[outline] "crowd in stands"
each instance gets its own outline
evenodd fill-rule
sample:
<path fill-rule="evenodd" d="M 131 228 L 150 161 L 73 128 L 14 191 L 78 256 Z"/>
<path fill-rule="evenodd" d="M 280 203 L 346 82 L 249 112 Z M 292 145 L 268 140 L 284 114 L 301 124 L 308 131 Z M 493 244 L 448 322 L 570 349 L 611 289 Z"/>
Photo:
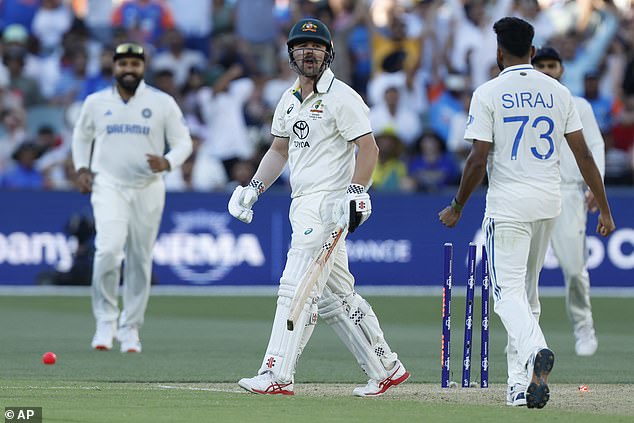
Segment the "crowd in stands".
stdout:
<path fill-rule="evenodd" d="M 74 190 L 74 172 L 70 155 L 72 128 L 82 102 L 89 94 L 112 85 L 112 47 L 126 40 L 141 43 L 146 47 L 146 82 L 174 96 L 186 116 L 194 143 L 194 152 L 182 168 L 166 175 L 168 191 L 231 191 L 236 184 L 247 184 L 272 139 L 269 132 L 274 109 L 283 91 L 293 84 L 297 76 L 289 69 L 286 42 L 287 31 L 297 19 L 310 16 L 323 20 L 333 32 L 336 57 L 332 67 L 337 77 L 359 92 L 370 107 L 371 122 L 381 152 L 375 173 L 373 190 L 434 192 L 457 183 L 471 145 L 463 139 L 471 94 L 477 86 L 498 74 L 492 23 L 503 16 L 520 16 L 535 25 L 535 45 L 552 45 L 561 52 L 565 71 L 562 81 L 575 95 L 583 96 L 591 103 L 606 142 L 606 185 L 634 185 L 634 13 L 631 0 L 445 0 L 1 0 L 0 5 L 0 189 Z M 288 189 L 284 173 L 276 189 Z"/>

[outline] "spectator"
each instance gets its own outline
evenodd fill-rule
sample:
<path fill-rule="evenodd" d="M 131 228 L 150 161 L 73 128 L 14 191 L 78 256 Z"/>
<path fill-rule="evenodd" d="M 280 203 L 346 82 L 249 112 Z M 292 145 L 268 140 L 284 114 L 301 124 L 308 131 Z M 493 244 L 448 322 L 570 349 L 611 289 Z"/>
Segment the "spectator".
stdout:
<path fill-rule="evenodd" d="M 156 45 L 164 32 L 175 27 L 174 19 L 171 11 L 165 4 L 158 0 L 127 0 L 115 9 L 112 19 L 113 26 L 125 28 L 131 40 L 142 43 L 148 43 Z"/>
<path fill-rule="evenodd" d="M 12 91 L 9 86 L 10 80 L 9 74 L 6 68 L 0 64 L 0 110 L 11 109 L 11 108 L 22 107 L 22 99 L 19 93 Z"/>
<path fill-rule="evenodd" d="M 584 76 L 584 97 L 590 104 L 602 134 L 611 131 L 612 121 L 613 100 L 601 94 L 599 89 L 600 75 L 596 72 L 590 72 Z"/>
<path fill-rule="evenodd" d="M 466 129 L 468 118 L 468 111 L 470 106 L 471 96 L 471 92 L 465 91 L 461 94 L 461 98 L 463 105 L 463 110 L 455 113 L 451 119 L 449 126 L 448 137 L 446 144 L 446 149 L 455 159 L 461 170 L 471 149 L 471 144 L 464 139 L 464 133 Z M 495 77 L 493 75 L 491 79 Z"/>
<path fill-rule="evenodd" d="M 84 91 L 80 94 L 80 99 L 83 100 L 89 95 L 100 90 L 111 86 L 113 81 L 112 66 L 112 58 L 109 49 L 105 48 L 100 52 L 99 64 L 100 64 L 98 72 L 87 76 L 84 86 Z"/>
<path fill-rule="evenodd" d="M 25 141 L 14 151 L 11 157 L 17 163 L 3 174 L 0 185 L 4 188 L 11 189 L 22 189 L 39 190 L 45 187 L 43 174 L 35 168 L 35 161 L 42 155 L 42 149 L 33 142 L 29 141 Z"/>
<path fill-rule="evenodd" d="M 254 152 L 254 145 L 249 136 L 243 111 L 244 106 L 249 99 L 254 89 L 254 83 L 252 79 L 245 77 L 245 70 L 242 64 L 236 61 L 228 67 L 214 83 L 212 87 L 208 87 L 200 90 L 198 96 L 198 104 L 201 109 L 204 122 L 207 127 L 207 136 L 200 152 L 220 159 L 224 164 L 226 172 L 230 173 L 232 165 L 240 159 L 249 159 Z"/>
<path fill-rule="evenodd" d="M 373 67 L 374 72 L 380 72 L 383 68 L 383 64 L 386 58 L 396 53 L 401 52 L 403 59 L 402 69 L 409 75 L 412 75 L 418 68 L 420 60 L 420 40 L 412 37 L 408 37 L 405 24 L 400 15 L 393 14 L 390 18 L 389 26 L 381 30 L 377 28 L 373 29 L 372 37 Z"/>
<path fill-rule="evenodd" d="M 464 103 L 462 99 L 463 93 L 468 90 L 466 78 L 462 75 L 458 74 L 449 74 L 445 79 L 445 86 L 446 88 L 437 100 L 431 104 L 429 111 L 429 123 L 432 130 L 440 136 L 443 142 L 447 142 L 449 134 L 449 129 L 451 121 L 454 115 L 465 112 L 464 107 Z"/>
<path fill-rule="evenodd" d="M 256 170 L 256 165 L 250 160 L 239 160 L 232 166 L 229 181 L 226 186 L 226 192 L 232 192 L 238 186 L 243 186 L 248 185 Z"/>
<path fill-rule="evenodd" d="M 40 42 L 35 36 L 29 36 L 27 29 L 19 24 L 12 24 L 7 27 L 4 32 L 2 38 L 5 50 L 11 48 L 20 49 L 25 52 L 23 74 L 28 77 L 37 81 L 42 95 L 47 98 L 51 96 L 59 78 L 60 68 L 59 57 L 56 55 L 41 55 Z"/>
<path fill-rule="evenodd" d="M 86 0 L 86 4 L 85 15 L 83 19 L 89 31 L 91 36 L 103 45 L 109 45 L 112 40 L 112 32 L 111 19 L 114 9 L 113 0 Z"/>
<path fill-rule="evenodd" d="M 187 49 L 191 49 L 205 55 L 209 55 L 209 41 L 213 28 L 214 17 L 213 0 L 167 0 L 173 14 L 176 28 L 184 35 L 184 43 Z"/>
<path fill-rule="evenodd" d="M 555 34 L 556 28 L 550 16 L 541 9 L 539 0 L 514 0 L 513 15 L 521 18 L 532 24 L 535 30 L 535 36 L 533 41 L 533 45 L 538 46 L 545 45 L 550 38 Z"/>
<path fill-rule="evenodd" d="M 83 45 L 75 45 L 65 51 L 62 61 L 64 64 L 62 68 L 60 78 L 56 86 L 51 102 L 60 105 L 68 105 L 76 101 L 83 100 L 86 89 L 86 82 L 87 62 L 88 60 L 87 53 Z"/>
<path fill-rule="evenodd" d="M 23 48 L 15 46 L 10 46 L 3 51 L 3 62 L 9 71 L 10 81 L 9 85 L 10 89 L 20 93 L 25 107 L 41 104 L 43 101 L 39 86 L 35 80 L 25 75 L 24 69 L 25 67 L 25 60 L 27 52 Z"/>
<path fill-rule="evenodd" d="M 379 154 L 377 163 L 372 174 L 373 188 L 378 191 L 387 191 L 394 192 L 404 190 L 409 190 L 410 186 L 408 185 L 407 174 L 407 165 L 400 157 L 403 151 L 403 145 L 400 139 L 394 133 L 388 132 L 377 134 L 376 141 L 379 150 Z"/>
<path fill-rule="evenodd" d="M 392 131 L 405 145 L 409 146 L 413 144 L 420 135 L 422 131 L 422 125 L 420 116 L 410 108 L 400 101 L 400 87 L 392 85 L 386 88 L 384 96 L 384 101 L 379 104 L 372 107 L 370 111 L 370 118 L 374 131 L 381 133 L 388 131 Z"/>
<path fill-rule="evenodd" d="M 157 69 L 154 74 L 153 79 L 153 85 L 158 89 L 167 93 L 174 98 L 178 105 L 181 106 L 182 102 L 180 91 L 175 82 L 174 72 L 170 69 L 164 68 L 166 69 Z"/>
<path fill-rule="evenodd" d="M 2 126 L 4 130 L 2 136 L 0 136 L 0 173 L 6 171 L 11 164 L 11 156 L 15 150 L 26 138 L 26 118 L 25 111 L 20 107 L 10 107 L 2 110 L 0 114 Z"/>
<path fill-rule="evenodd" d="M 233 9 L 229 2 L 222 0 L 213 0 L 212 32 L 212 36 L 217 36 L 234 32 L 233 31 L 234 26 L 233 17 Z"/>
<path fill-rule="evenodd" d="M 74 16 L 69 7 L 63 4 L 62 0 L 42 0 L 41 5 L 35 14 L 32 24 L 32 30 L 34 35 L 39 39 L 44 55 L 48 55 L 58 49 L 61 43 L 63 34 L 67 32 L 71 27 Z"/>
<path fill-rule="evenodd" d="M 616 118 L 614 124 L 612 131 L 612 135 L 614 143 L 614 147 L 622 151 L 629 153 L 634 147 L 634 94 L 631 94 L 624 98 L 623 109 Z"/>
<path fill-rule="evenodd" d="M 599 23 L 594 30 L 588 37 L 584 37 L 575 30 L 571 30 L 563 36 L 557 38 L 554 43 L 560 52 L 562 56 L 565 72 L 562 78 L 562 84 L 569 88 L 573 95 L 581 96 L 583 93 L 583 79 L 586 74 L 597 70 L 618 28 L 618 20 L 614 14 L 607 8 L 597 12 L 596 15 L 599 19 Z"/>
<path fill-rule="evenodd" d="M 152 67 L 155 72 L 158 69 L 168 69 L 172 71 L 174 78 L 174 82 L 179 89 L 183 87 L 192 67 L 204 67 L 206 63 L 206 58 L 198 51 L 185 48 L 185 40 L 180 32 L 174 28 L 166 32 L 163 36 L 163 45 L 166 50 L 156 54 L 152 62 Z"/>
<path fill-rule="evenodd" d="M 248 57 L 254 58 L 255 64 L 255 68 L 267 76 L 273 75 L 276 65 L 277 52 L 276 43 L 279 34 L 276 20 L 274 15 L 275 5 L 275 0 L 235 0 L 235 32 L 241 43 L 241 49 L 247 52 Z"/>
<path fill-rule="evenodd" d="M 450 185 L 454 185 L 458 181 L 460 174 L 458 169 L 451 155 L 446 151 L 446 147 L 441 138 L 436 134 L 432 132 L 426 132 L 420 138 L 417 144 L 416 153 L 409 162 L 408 173 L 413 180 L 418 191 L 431 192 L 435 192 Z"/>

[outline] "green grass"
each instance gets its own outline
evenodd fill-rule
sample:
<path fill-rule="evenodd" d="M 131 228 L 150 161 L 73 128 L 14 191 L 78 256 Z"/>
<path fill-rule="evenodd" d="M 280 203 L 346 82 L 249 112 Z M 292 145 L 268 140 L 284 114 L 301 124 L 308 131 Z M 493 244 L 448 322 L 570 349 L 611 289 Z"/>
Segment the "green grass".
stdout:
<path fill-rule="evenodd" d="M 292 398 L 259 397 L 240 392 L 235 383 L 239 378 L 254 375 L 260 363 L 268 338 L 275 305 L 273 297 L 151 297 L 142 337 L 144 353 L 136 355 L 91 351 L 89 345 L 94 327 L 89 298 L 85 297 L 25 297 L 3 296 L 0 300 L 0 407 L 26 405 L 44 407 L 44 422 L 269 421 L 362 421 L 456 421 L 481 417 L 491 421 L 520 421 L 534 414 L 504 406 L 502 394 L 490 404 L 461 403 L 458 396 L 437 400 L 440 371 L 440 299 L 433 297 L 368 297 L 380 318 L 387 340 L 413 375 L 407 385 L 432 391 L 432 398 L 413 392 L 400 399 L 397 388 L 392 396 L 373 401 L 361 400 L 344 395 L 301 395 L 301 387 L 311 383 L 342 384 L 346 393 L 366 379 L 349 353 L 327 325 L 320 324 L 300 362 L 295 381 L 298 394 Z M 593 304 L 600 347 L 597 355 L 587 358 L 576 357 L 573 352 L 573 336 L 564 311 L 563 298 L 545 298 L 542 302 L 542 325 L 550 346 L 558 356 L 551 383 L 576 385 L 625 384 L 630 388 L 634 382 L 631 298 L 594 298 Z M 504 348 L 506 336 L 499 320 L 494 316 L 491 327 L 490 383 L 504 385 L 506 378 Z M 452 380 L 460 380 L 464 299 L 457 296 L 453 304 Z M 596 421 L 600 416 L 571 408 L 547 407 L 548 421 Z M 41 354 L 53 350 L 58 356 L 57 364 L 48 367 L 41 363 Z M 602 421 L 626 421 L 625 417 L 600 410 Z M 474 330 L 474 358 L 479 357 L 479 340 Z M 472 370 L 472 378 L 479 378 L 478 367 Z M 163 385 L 177 386 L 183 389 L 165 389 Z M 479 299 L 476 303 L 476 317 L 479 317 Z M 216 392 L 213 387 L 226 382 Z"/>

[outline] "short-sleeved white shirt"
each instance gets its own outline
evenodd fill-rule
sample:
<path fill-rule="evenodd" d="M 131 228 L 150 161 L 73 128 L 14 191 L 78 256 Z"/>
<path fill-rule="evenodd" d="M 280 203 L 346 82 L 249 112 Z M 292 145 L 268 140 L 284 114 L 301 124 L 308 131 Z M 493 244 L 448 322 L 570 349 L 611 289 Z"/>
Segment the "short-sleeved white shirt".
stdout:
<path fill-rule="evenodd" d="M 317 83 L 317 93 L 312 93 L 302 102 L 298 93 L 299 79 L 291 89 L 286 90 L 279 102 L 274 114 L 271 132 L 274 137 L 288 138 L 289 146 L 289 155 L 288 162 L 290 173 L 291 197 L 296 197 L 322 191 L 334 191 L 345 190 L 352 178 L 354 170 L 354 140 L 372 132 L 368 115 L 369 109 L 358 94 L 346 84 L 337 79 L 328 68 Z"/>
<path fill-rule="evenodd" d="M 573 96 L 574 102 L 581 121 L 583 125 L 583 133 L 586 143 L 593 155 L 596 164 L 601 174 L 604 175 L 605 161 L 605 144 L 593 111 L 589 102 L 581 97 Z M 585 183 L 572 152 L 565 139 L 562 143 L 561 152 L 560 166 L 562 187 L 567 186 L 573 186 L 577 188 Z"/>
<path fill-rule="evenodd" d="M 181 110 L 171 96 L 147 85 L 142 81 L 133 96 L 128 102 L 124 102 L 114 86 L 89 95 L 83 105 L 73 133 L 72 151 L 75 168 L 89 167 L 94 172 L 107 179 L 122 185 L 139 187 L 147 185 L 150 181 L 161 176 L 153 173 L 148 164 L 146 154 L 152 154 L 165 157 L 169 162 L 172 170 L 181 165 L 192 152 L 192 141 Z M 91 148 L 94 139 L 94 148 L 91 161 Z M 165 155 L 166 141 L 170 151 Z"/>
<path fill-rule="evenodd" d="M 495 219 L 528 222 L 555 217 L 560 213 L 561 207 L 559 154 L 564 135 L 583 128 L 569 90 L 556 80 L 536 70 L 529 64 L 508 67 L 496 78 L 478 87 L 473 94 L 465 136 L 466 140 L 478 140 L 493 143 L 487 166 L 489 183 L 485 216 Z"/>

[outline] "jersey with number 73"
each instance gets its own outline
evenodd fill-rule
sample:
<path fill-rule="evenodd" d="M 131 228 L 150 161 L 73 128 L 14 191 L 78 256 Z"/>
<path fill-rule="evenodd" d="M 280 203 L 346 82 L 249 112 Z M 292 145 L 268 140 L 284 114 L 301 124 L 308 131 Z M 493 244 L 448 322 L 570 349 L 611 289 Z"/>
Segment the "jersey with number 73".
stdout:
<path fill-rule="evenodd" d="M 489 183 L 485 216 L 500 220 L 527 222 L 556 217 L 561 210 L 559 156 L 561 142 L 565 142 L 564 135 L 583 128 L 570 91 L 556 80 L 533 69 L 530 64 L 507 67 L 500 75 L 477 88 L 472 99 L 464 138 L 469 141 L 477 140 L 493 143 L 487 166 Z"/>

